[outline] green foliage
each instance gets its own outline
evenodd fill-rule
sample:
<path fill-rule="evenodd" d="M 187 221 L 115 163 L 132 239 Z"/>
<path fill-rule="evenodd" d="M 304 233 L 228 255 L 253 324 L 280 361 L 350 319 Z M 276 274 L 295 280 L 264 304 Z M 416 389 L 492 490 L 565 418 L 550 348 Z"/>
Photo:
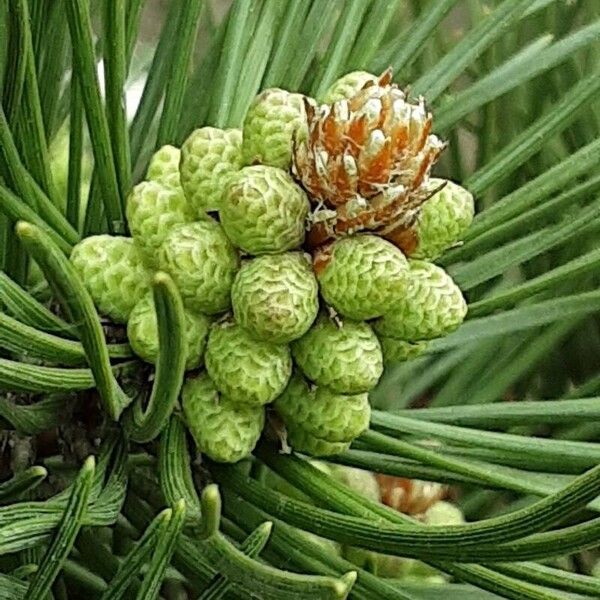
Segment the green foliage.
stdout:
<path fill-rule="evenodd" d="M 592 574 L 600 541 L 599 496 L 600 336 L 600 139 L 600 10 L 595 0 L 427 0 L 235 0 L 221 19 L 209 0 L 171 0 L 156 39 L 142 41 L 138 29 L 153 1 L 18 0 L 0 5 L 0 422 L 0 598 L 177 598 L 217 598 L 406 600 L 503 598 L 541 600 L 600 596 L 600 580 Z M 418 347 L 421 354 L 384 348 L 385 372 L 372 397 L 370 428 L 351 443 L 335 445 L 329 461 L 393 476 L 451 484 L 470 522 L 460 525 L 429 525 L 360 495 L 298 454 L 280 454 L 281 425 L 274 418 L 250 460 L 231 466 L 198 459 L 183 423 L 179 399 L 185 371 L 184 302 L 168 274 L 155 272 L 152 283 L 159 342 L 155 369 L 133 358 L 122 327 L 99 316 L 89 293 L 67 257 L 83 236 L 126 233 L 126 201 L 156 151 L 168 143 L 178 148 L 193 130 L 204 127 L 240 128 L 257 92 L 274 87 L 321 97 L 340 76 L 356 70 L 379 73 L 391 65 L 395 82 L 424 98 L 433 115 L 433 130 L 450 142 L 436 173 L 462 185 L 475 197 L 476 216 L 463 241 L 436 260 L 465 293 L 469 309 L 464 324 L 448 336 Z M 337 554 L 322 538 L 356 548 L 421 560 L 453 580 L 438 587 L 384 577 Z M 142 55 L 151 56 L 140 102 L 129 122 L 130 82 Z M 50 147 L 68 140 L 66 187 L 57 185 Z M 94 163 L 89 182 L 85 164 Z"/>

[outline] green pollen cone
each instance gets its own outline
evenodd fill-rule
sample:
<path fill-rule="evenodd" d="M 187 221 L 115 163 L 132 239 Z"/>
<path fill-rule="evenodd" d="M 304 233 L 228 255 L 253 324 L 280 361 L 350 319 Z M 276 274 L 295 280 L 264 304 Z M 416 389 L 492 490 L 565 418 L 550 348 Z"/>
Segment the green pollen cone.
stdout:
<path fill-rule="evenodd" d="M 212 127 L 204 127 L 194 131 L 183 144 L 181 151 L 180 174 L 181 183 L 186 195 L 198 216 L 208 211 L 216 211 L 220 209 L 225 190 L 231 178 L 242 166 L 242 158 L 241 151 L 242 135 L 240 130 L 236 129 L 223 130 Z"/>
<path fill-rule="evenodd" d="M 86 286 L 99 312 L 118 323 L 125 323 L 134 307 L 149 290 L 151 273 L 145 267 L 142 254 L 131 238 L 103 234 L 85 238 L 73 248 L 70 258 L 71 262 Z"/>
<path fill-rule="evenodd" d="M 264 423 L 264 410 L 261 406 L 238 405 L 219 393 L 208 375 L 204 374 L 190 379 L 184 384 L 181 395 L 182 405 L 186 422 L 199 451 L 217 462 L 234 463 L 249 456 L 254 448 L 260 436 Z"/>
<path fill-rule="evenodd" d="M 367 393 L 351 395 L 344 395 L 333 392 L 327 388 L 321 386 L 311 390 L 307 382 L 298 375 L 294 375 L 283 394 L 275 402 L 275 408 L 286 424 L 295 427 L 299 427 L 311 435 L 327 442 L 350 442 L 368 428 L 370 416 L 370 407 Z"/>
<path fill-rule="evenodd" d="M 260 165 L 244 168 L 233 176 L 229 184 L 220 212 L 221 222 L 228 236 L 237 247 L 248 253 L 253 255 L 278 253 L 297 248 L 303 243 L 305 235 L 305 223 L 309 210 L 309 202 L 305 193 L 293 180 L 289 174 L 278 168 Z"/>
<path fill-rule="evenodd" d="M 368 391 L 376 385 L 383 371 L 383 359 L 380 344 L 372 329 L 367 323 L 347 320 L 337 322 L 322 315 L 304 336 L 292 343 L 292 352 L 296 363 L 306 377 L 318 385 L 323 385 L 338 393 L 356 393 Z"/>
<path fill-rule="evenodd" d="M 431 263 L 418 260 L 411 260 L 407 292 L 389 307 L 389 312 L 373 324 L 377 333 L 407 341 L 428 340 L 446 335 L 458 328 L 465 318 L 467 311 L 467 305 L 461 291 L 448 274 L 441 268 Z"/>
<path fill-rule="evenodd" d="M 318 286 L 307 258 L 302 253 L 286 253 L 286 254 L 261 256 L 245 263 L 239 271 L 232 289 L 232 303 L 235 320 L 255 338 L 276 343 L 287 343 L 302 336 L 310 327 L 317 315 L 318 309 Z"/>
<path fill-rule="evenodd" d="M 329 259 L 325 266 L 317 271 L 321 293 L 326 302 L 342 315 L 355 320 L 366 320 L 379 317 L 386 313 L 394 300 L 405 293 L 408 270 L 408 263 L 402 252 L 390 243 L 374 235 L 358 235 L 341 239 L 335 242 L 327 252 Z"/>
<path fill-rule="evenodd" d="M 127 327 L 127 333 L 130 344 L 134 352 L 141 358 L 147 362 L 154 364 L 158 358 L 159 346 L 157 317 L 152 296 L 148 294 L 136 305 L 130 315 Z M 184 333 L 186 349 L 186 369 L 193 369 L 201 366 L 209 330 L 210 322 L 209 318 L 200 314 L 195 314 L 185 309 L 185 328 Z"/>
<path fill-rule="evenodd" d="M 229 322 L 214 325 L 210 333 L 205 358 L 207 371 L 218 389 L 233 402 L 241 404 L 263 405 L 272 402 L 285 388 L 290 377 L 292 369 L 292 362 L 289 347 L 257 340 L 249 335 L 240 325 Z"/>
<path fill-rule="evenodd" d="M 286 169 L 291 166 L 293 141 L 295 135 L 296 139 L 305 138 L 308 132 L 304 104 L 304 97 L 300 94 L 292 93 L 276 88 L 270 88 L 263 91 L 255 98 L 248 111 L 243 126 L 243 160 L 246 165 L 261 164 Z"/>
<path fill-rule="evenodd" d="M 181 225 L 170 230 L 159 250 L 158 261 L 160 268 L 170 274 L 180 291 L 184 303 L 190 310 L 206 314 L 216 314 L 227 310 L 230 305 L 230 293 L 234 278 L 239 266 L 239 259 L 236 251 L 226 236 L 221 226 L 212 219 L 189 224 Z"/>

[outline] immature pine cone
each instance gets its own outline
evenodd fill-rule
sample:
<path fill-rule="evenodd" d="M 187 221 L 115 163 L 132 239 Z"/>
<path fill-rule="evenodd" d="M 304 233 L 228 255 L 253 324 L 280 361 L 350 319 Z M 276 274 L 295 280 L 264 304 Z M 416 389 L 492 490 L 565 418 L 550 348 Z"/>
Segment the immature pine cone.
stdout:
<path fill-rule="evenodd" d="M 301 95 L 276 88 L 263 90 L 254 100 L 247 113 L 243 126 L 243 157 L 245 165 L 260 164 L 267 165 L 287 170 L 291 165 L 293 139 L 304 139 L 306 135 L 306 125 L 305 102 L 310 102 Z"/>
<path fill-rule="evenodd" d="M 414 220 L 420 206 L 436 190 L 428 181 L 429 172 L 444 146 L 436 136 L 431 135 L 432 117 L 426 110 L 422 100 L 417 104 L 407 103 L 405 95 L 395 84 L 391 84 L 391 72 L 381 75 L 377 85 L 370 81 L 352 98 L 321 106 L 316 110 L 308 101 L 305 106 L 308 122 L 308 139 L 295 139 L 292 169 L 314 201 L 318 203 L 309 237 L 309 243 L 313 248 L 339 236 L 367 229 L 383 234 L 410 225 Z M 325 210 L 320 210 L 321 203 L 325 206 Z"/>
<path fill-rule="evenodd" d="M 135 186 L 128 198 L 126 212 L 129 227 L 136 244 L 143 252 L 144 257 L 150 266 L 156 264 L 158 250 L 167 235 L 173 227 L 193 221 L 193 213 L 180 187 L 170 187 L 154 181 L 145 181 Z"/>
<path fill-rule="evenodd" d="M 145 268 L 141 253 L 131 238 L 106 235 L 96 235 L 84 239 L 73 248 L 70 259 L 75 269 L 81 278 L 100 313 L 109 317 L 117 323 L 125 323 L 134 307 L 149 289 L 150 274 Z"/>
<path fill-rule="evenodd" d="M 465 523 L 465 518 L 460 508 L 450 502 L 441 500 L 437 502 L 428 508 L 423 515 L 424 522 L 429 525 L 460 525 Z"/>
<path fill-rule="evenodd" d="M 331 442 L 315 437 L 300 427 L 291 425 L 287 425 L 287 443 L 294 451 L 299 452 L 315 457 L 325 457 L 337 455 L 347 450 L 350 446 L 351 442 Z"/>
<path fill-rule="evenodd" d="M 379 77 L 364 71 L 353 71 L 340 78 L 332 84 L 323 97 L 323 102 L 327 104 L 332 104 L 340 100 L 352 98 L 354 96 L 364 88 L 366 84 L 378 84 Z"/>
<path fill-rule="evenodd" d="M 389 306 L 387 313 L 373 324 L 375 331 L 381 334 L 407 341 L 427 340 L 447 335 L 459 327 L 467 314 L 467 305 L 461 291 L 448 274 L 441 268 L 431 263 L 418 260 L 410 260 L 410 271 L 407 277 L 407 293 Z"/>
<path fill-rule="evenodd" d="M 398 232 L 394 240 L 407 256 L 431 261 L 437 259 L 448 249 L 462 240 L 473 219 L 474 213 L 474 202 L 472 194 L 454 182 L 432 178 L 431 183 L 445 186 L 424 203 L 413 225 L 402 233 Z"/>
<path fill-rule="evenodd" d="M 276 400 L 274 405 L 277 412 L 287 425 L 301 428 L 312 436 L 330 442 L 350 442 L 368 428 L 370 417 L 370 407 L 367 393 L 344 395 L 333 392 L 325 387 L 320 386 L 312 391 L 307 382 L 297 375 L 293 375 L 284 393 Z"/>
<path fill-rule="evenodd" d="M 309 262 L 303 254 L 298 252 L 275 255 L 265 255 L 246 262 L 237 274 L 232 290 L 232 303 L 235 320 L 255 338 L 275 343 L 287 343 L 304 335 L 316 318 L 318 311 L 318 286 Z"/>
<path fill-rule="evenodd" d="M 221 226 L 213 219 L 178 226 L 170 230 L 160 248 L 158 260 L 161 269 L 170 274 L 180 291 L 184 304 L 192 311 L 208 314 L 215 314 L 227 310 L 230 305 L 230 293 L 235 274 L 239 266 L 239 261 L 236 251 L 226 236 Z"/>
<path fill-rule="evenodd" d="M 180 173 L 181 183 L 187 198 L 200 218 L 206 211 L 219 211 L 225 190 L 233 174 L 242 167 L 242 156 L 241 151 L 242 135 L 240 130 L 236 129 L 223 130 L 212 127 L 204 127 L 193 132 L 182 145 L 181 152 Z"/>
<path fill-rule="evenodd" d="M 324 300 L 343 316 L 356 320 L 367 320 L 381 316 L 387 312 L 391 304 L 406 293 L 406 279 L 409 272 L 408 262 L 400 250 L 389 242 L 375 235 L 363 234 L 341 239 L 315 253 L 314 267 L 320 286 L 320 290 Z"/>
<path fill-rule="evenodd" d="M 157 317 L 152 294 L 150 292 L 136 305 L 130 315 L 127 326 L 127 333 L 130 344 L 134 352 L 145 361 L 151 363 L 156 363 L 159 351 L 159 339 Z M 186 309 L 184 313 L 185 319 L 185 329 L 183 333 L 185 342 L 186 354 L 186 369 L 194 369 L 201 365 L 208 334 L 210 322 L 207 316 L 192 313 Z"/>
<path fill-rule="evenodd" d="M 181 153 L 179 148 L 169 145 L 165 145 L 158 150 L 151 158 L 146 174 L 147 181 L 154 181 L 173 188 L 181 189 L 179 166 Z"/>
<path fill-rule="evenodd" d="M 181 395 L 183 409 L 186 422 L 199 450 L 217 462 L 234 463 L 250 455 L 260 436 L 264 423 L 264 408 L 252 404 L 238 405 L 219 393 L 208 375 L 204 374 L 191 379 L 184 384 Z"/>
<path fill-rule="evenodd" d="M 337 393 L 348 394 L 366 392 L 374 388 L 383 372 L 383 360 L 379 341 L 371 328 L 367 323 L 348 320 L 337 322 L 322 315 L 304 336 L 292 343 L 292 352 L 296 363 L 306 377 L 318 385 L 327 387 Z"/>
<path fill-rule="evenodd" d="M 380 342 L 383 355 L 384 365 L 388 365 L 411 360 L 421 355 L 427 348 L 427 341 L 410 342 L 382 335 L 378 336 Z"/>
<path fill-rule="evenodd" d="M 292 360 L 288 347 L 254 339 L 239 325 L 229 322 L 214 325 L 210 333 L 205 356 L 206 368 L 216 387 L 233 402 L 240 404 L 263 405 L 272 402 L 285 388 L 292 372 Z"/>
<path fill-rule="evenodd" d="M 233 175 L 226 192 L 220 213 L 221 223 L 230 240 L 239 248 L 252 255 L 279 253 L 297 248 L 303 243 L 305 235 L 305 221 L 309 211 L 309 202 L 304 191 L 298 186 L 287 172 L 274 167 L 258 165 L 245 168 Z"/>

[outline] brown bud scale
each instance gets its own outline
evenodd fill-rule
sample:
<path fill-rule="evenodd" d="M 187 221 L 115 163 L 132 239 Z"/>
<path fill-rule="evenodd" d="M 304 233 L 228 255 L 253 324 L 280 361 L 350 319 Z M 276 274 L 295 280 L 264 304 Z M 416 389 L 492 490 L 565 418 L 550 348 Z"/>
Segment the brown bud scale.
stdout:
<path fill-rule="evenodd" d="M 416 105 L 408 102 L 404 93 L 391 80 L 391 71 L 386 71 L 380 78 L 378 83 L 368 82 L 354 97 L 316 108 L 308 102 L 305 106 L 308 124 L 308 137 L 294 142 L 293 157 L 293 172 L 308 192 L 315 206 L 315 216 L 308 235 L 308 245 L 313 248 L 341 236 L 367 230 L 385 234 L 389 231 L 409 229 L 421 205 L 436 191 L 428 178 L 431 167 L 445 146 L 436 136 L 431 134 L 432 118 L 421 98 Z"/>

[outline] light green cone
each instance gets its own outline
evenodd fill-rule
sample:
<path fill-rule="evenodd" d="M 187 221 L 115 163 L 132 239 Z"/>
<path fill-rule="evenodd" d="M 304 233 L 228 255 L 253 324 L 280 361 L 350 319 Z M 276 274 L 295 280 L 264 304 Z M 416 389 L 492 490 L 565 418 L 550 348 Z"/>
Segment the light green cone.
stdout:
<path fill-rule="evenodd" d="M 422 562 L 417 560 L 388 555 L 376 554 L 376 572 L 377 576 L 399 578 L 404 581 L 424 584 L 443 583 L 447 580 L 443 574 Z M 459 525 L 465 522 L 463 514 L 457 506 L 445 501 L 438 501 L 429 508 L 423 515 L 423 521 L 428 525 Z"/>
<path fill-rule="evenodd" d="M 434 526 L 441 525 L 458 525 L 466 523 L 464 515 L 459 507 L 447 501 L 438 501 L 427 509 L 423 515 L 423 519 L 426 524 Z"/>
<path fill-rule="evenodd" d="M 233 402 L 241 404 L 263 405 L 272 402 L 285 388 L 290 377 L 292 369 L 292 362 L 289 347 L 253 339 L 240 325 L 229 322 L 214 325 L 210 333 L 205 357 L 206 369 L 218 389 Z"/>
<path fill-rule="evenodd" d="M 392 301 L 405 294 L 408 263 L 402 252 L 389 242 L 373 235 L 358 235 L 341 239 L 334 243 L 331 249 L 331 258 L 325 267 L 318 270 L 317 274 L 323 299 L 342 315 L 358 321 L 372 319 L 381 316 L 387 312 Z"/>
<path fill-rule="evenodd" d="M 178 287 L 185 305 L 192 311 L 208 314 L 215 314 L 229 309 L 231 287 L 239 265 L 237 253 L 219 224 L 212 220 L 206 220 L 176 227 L 169 231 L 159 251 L 158 260 L 161 269 L 170 274 Z"/>
<path fill-rule="evenodd" d="M 73 248 L 70 259 L 75 269 L 83 281 L 99 312 L 118 323 L 125 323 L 134 307 L 150 288 L 150 274 L 146 268 L 140 251 L 131 238 L 106 235 L 96 235 L 84 239 Z"/>
<path fill-rule="evenodd" d="M 411 260 L 407 291 L 399 300 L 389 307 L 389 312 L 373 324 L 377 333 L 407 341 L 427 340 L 447 335 L 459 327 L 467 314 L 467 305 L 459 288 L 445 271 L 434 264 L 418 260 Z"/>
<path fill-rule="evenodd" d="M 372 472 L 357 468 L 339 465 L 332 465 L 332 473 L 335 478 L 362 496 L 374 502 L 380 503 L 380 490 L 379 485 L 375 476 Z"/>
<path fill-rule="evenodd" d="M 180 149 L 170 145 L 164 145 L 151 158 L 146 174 L 146 179 L 150 181 L 154 181 L 173 188 L 181 190 L 179 166 L 181 153 Z"/>
<path fill-rule="evenodd" d="M 287 254 L 262 256 L 244 263 L 235 280 L 232 290 L 232 305 L 236 321 L 255 338 L 276 343 L 287 343 L 302 336 L 310 327 L 317 315 L 318 309 L 318 286 L 309 263 L 302 253 L 285 253 Z"/>
<path fill-rule="evenodd" d="M 159 346 L 157 317 L 152 294 L 148 294 L 136 305 L 130 315 L 127 327 L 127 333 L 130 344 L 133 350 L 139 357 L 147 362 L 154 364 L 158 358 Z M 185 311 L 185 328 L 184 333 L 186 349 L 186 369 L 193 369 L 201 366 L 209 330 L 210 321 L 206 316 Z"/>
<path fill-rule="evenodd" d="M 366 83 L 377 83 L 379 78 L 373 74 L 363 71 L 354 71 L 345 75 L 333 83 L 323 97 L 323 102 L 327 104 L 332 104 L 337 101 L 344 99 L 349 99 L 355 95 L 363 88 Z"/>
<path fill-rule="evenodd" d="M 292 343 L 292 351 L 295 362 L 307 378 L 319 385 L 323 385 L 338 393 L 356 393 L 369 391 L 376 385 L 383 371 L 383 357 L 378 339 L 367 323 L 348 320 L 336 322 L 322 315 L 304 336 Z"/>
<path fill-rule="evenodd" d="M 195 378 L 190 379 L 184 384 L 181 395 L 183 409 L 186 422 L 200 452 L 217 462 L 234 463 L 250 455 L 260 437 L 264 423 L 264 410 L 261 406 L 237 405 L 224 396 L 220 395 L 208 375 L 203 374 Z"/>
<path fill-rule="evenodd" d="M 472 194 L 465 189 L 451 181 L 447 181 L 445 187 L 424 203 L 418 216 L 415 228 L 418 241 L 418 245 L 411 257 L 429 260 L 435 260 L 451 247 L 460 241 L 471 224 L 474 214 L 474 202 Z M 444 182 L 440 179 L 432 179 L 431 184 Z"/>
<path fill-rule="evenodd" d="M 303 139 L 308 133 L 306 118 L 302 94 L 292 93 L 276 88 L 271 88 L 263 91 L 255 98 L 248 111 L 243 126 L 243 142 L 242 147 L 244 164 L 258 164 L 268 165 L 288 170 L 291 164 L 292 152 L 292 142 L 294 135 L 299 139 Z"/>
<path fill-rule="evenodd" d="M 211 127 L 204 127 L 194 131 L 183 144 L 181 150 L 180 175 L 181 183 L 186 196 L 200 217 L 205 211 L 215 211 L 220 209 L 223 196 L 232 175 L 242 167 L 242 156 L 241 152 L 242 136 L 241 131 L 237 129 L 228 129 L 224 130 Z"/>
<path fill-rule="evenodd" d="M 418 342 L 410 342 L 385 336 L 379 335 L 379 339 L 382 349 L 384 365 L 386 366 L 391 364 L 403 362 L 413 359 L 421 355 L 427 349 L 427 342 L 422 341 Z"/>
<path fill-rule="evenodd" d="M 312 436 L 330 442 L 350 442 L 368 428 L 370 416 L 370 407 L 367 393 L 352 395 L 344 395 L 333 392 L 327 388 L 321 387 L 311 390 L 307 382 L 297 375 L 293 375 L 284 393 L 276 400 L 274 406 L 287 425 L 301 428 Z"/>
<path fill-rule="evenodd" d="M 49 165 L 54 185 L 57 191 L 57 198 L 60 203 L 60 209 L 65 212 L 68 193 L 69 161 L 69 145 L 70 129 L 68 121 L 65 121 L 60 128 L 52 138 L 48 149 L 49 153 Z M 78 196 L 80 200 L 88 196 L 94 163 L 91 150 L 84 146 L 81 153 L 81 170 L 80 187 Z"/>
<path fill-rule="evenodd" d="M 294 451 L 306 454 L 315 457 L 325 457 L 337 455 L 347 450 L 350 446 L 350 442 L 329 442 L 315 437 L 303 429 L 291 425 L 286 426 L 287 432 L 287 443 Z"/>
<path fill-rule="evenodd" d="M 332 473 L 334 477 L 355 492 L 375 503 L 380 503 L 380 488 L 377 480 L 375 476 L 372 472 L 361 469 L 340 465 L 332 465 Z M 379 556 L 377 553 L 360 548 L 348 546 L 343 546 L 342 551 L 344 558 L 356 565 L 371 572 L 376 572 Z"/>
<path fill-rule="evenodd" d="M 193 214 L 180 188 L 170 187 L 164 184 L 153 181 L 147 181 L 139 184 L 134 187 L 127 201 L 126 214 L 130 230 L 136 243 L 142 250 L 145 258 L 149 265 L 156 266 L 158 249 L 172 228 L 179 225 L 191 222 L 193 218 Z"/>
<path fill-rule="evenodd" d="M 275 167 L 258 165 L 242 169 L 232 177 L 222 204 L 220 215 L 222 224 L 228 236 L 236 246 L 253 255 L 278 253 L 297 248 L 303 243 L 305 235 L 305 221 L 309 211 L 309 201 L 304 191 L 296 184 L 288 173 Z"/>

